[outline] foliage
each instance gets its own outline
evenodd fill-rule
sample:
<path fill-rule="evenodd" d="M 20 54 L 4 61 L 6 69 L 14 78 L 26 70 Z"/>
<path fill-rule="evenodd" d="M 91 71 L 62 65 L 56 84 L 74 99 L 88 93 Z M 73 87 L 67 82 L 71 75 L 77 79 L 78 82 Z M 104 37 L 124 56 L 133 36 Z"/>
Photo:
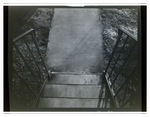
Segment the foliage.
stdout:
<path fill-rule="evenodd" d="M 100 10 L 100 12 L 101 16 L 100 16 L 103 26 L 103 33 L 102 31 L 103 39 L 104 56 L 105 64 L 107 65 L 111 55 L 113 49 L 117 39 L 118 33 L 118 28 L 120 27 L 124 29 L 137 37 L 138 16 L 138 14 L 137 9 L 131 9 L 125 8 L 127 9 L 108 8 L 104 8 Z M 121 72 L 118 76 L 112 88 L 115 93 L 116 93 L 123 84 L 129 77 L 130 74 L 133 69 L 137 63 L 137 48 L 135 48 Z M 118 103 L 120 105 L 124 104 L 122 102 L 125 98 L 125 102 L 126 101 L 131 97 L 134 95 L 133 90 L 133 86 L 136 90 L 137 88 L 134 84 L 138 82 L 133 82 L 133 78 L 135 80 L 137 80 L 137 76 L 135 79 L 135 74 L 136 74 L 135 72 L 133 77 L 132 75 L 132 80 L 129 81 L 126 89 L 126 85 L 124 85 L 124 86 L 115 99 Z M 134 44 L 134 41 L 129 39 L 122 52 L 121 56 L 120 56 L 116 65 L 111 75 L 110 77 L 109 75 L 109 81 L 112 83 L 117 75 L 118 72 L 119 74 L 120 67 L 126 59 L 126 57 L 129 53 Z M 109 68 L 107 73 L 111 73 L 111 69 L 112 69 L 116 59 L 119 54 L 119 50 L 120 51 L 125 39 L 126 39 L 126 35 L 123 34 L 122 38 L 121 36 L 121 41 L 119 42 L 118 47 L 115 53 Z M 124 96 L 125 92 L 126 94 L 124 98 Z M 130 103 L 129 105 L 126 107 L 129 107 Z M 134 102 L 132 103 L 135 103 L 135 99 Z"/>
<path fill-rule="evenodd" d="M 104 8 L 100 10 L 102 25 L 103 23 L 103 39 L 104 51 L 106 56 L 104 57 L 106 61 L 105 60 L 106 64 L 111 53 L 113 48 L 116 41 L 117 36 L 118 32 L 118 28 L 121 27 L 129 32 L 134 35 L 137 36 L 137 30 L 138 20 L 138 16 L 137 9 L 121 9 L 111 8 L 113 9 L 109 8 Z"/>
<path fill-rule="evenodd" d="M 49 32 L 51 28 L 51 24 L 53 16 L 53 12 L 54 12 L 52 8 L 38 8 L 31 18 L 28 21 L 22 28 L 22 30 L 26 31 L 27 30 L 31 28 L 32 28 L 36 31 L 36 35 L 38 42 L 40 46 L 46 46 L 46 45 L 48 41 Z"/>
<path fill-rule="evenodd" d="M 39 88 L 40 88 L 45 78 L 48 78 L 48 74 L 46 71 L 46 69 L 43 64 L 42 59 L 32 39 L 32 35 L 28 35 L 18 40 L 15 44 L 20 52 L 21 52 L 26 62 L 24 61 L 18 52 L 15 46 L 14 45 L 13 52 L 13 69 L 17 72 L 14 72 L 13 77 L 12 83 L 13 83 L 12 91 L 13 101 L 12 103 L 13 107 L 18 108 L 27 107 L 31 107 L 35 100 L 35 99 L 39 92 Z M 39 48 L 42 54 L 42 57 L 45 58 L 48 39 L 49 33 L 51 27 L 51 23 L 53 15 L 53 9 L 49 8 L 38 8 L 31 18 L 28 21 L 22 28 L 21 26 L 22 31 L 24 32 L 32 28 L 35 30 L 36 35 Z"/>

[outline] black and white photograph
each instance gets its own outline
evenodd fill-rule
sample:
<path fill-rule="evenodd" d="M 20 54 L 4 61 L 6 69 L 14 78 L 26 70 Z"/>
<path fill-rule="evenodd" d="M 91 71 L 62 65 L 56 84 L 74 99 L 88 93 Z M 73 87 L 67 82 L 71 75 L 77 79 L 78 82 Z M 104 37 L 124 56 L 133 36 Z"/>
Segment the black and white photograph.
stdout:
<path fill-rule="evenodd" d="M 5 4 L 3 7 L 4 13 L 4 30 L 7 35 L 5 37 L 8 59 L 4 60 L 7 62 L 7 78 L 5 78 L 4 97 L 4 111 L 17 112 L 59 112 L 57 111 L 74 112 L 141 112 L 146 111 L 146 71 L 142 72 L 144 64 L 146 70 L 146 61 L 141 57 L 147 57 L 142 53 L 142 49 L 146 50 L 146 27 L 143 26 L 146 22 L 146 5 L 101 5 L 69 6 L 61 5 L 63 6 L 35 5 L 25 6 L 13 5 L 10 6 Z"/>

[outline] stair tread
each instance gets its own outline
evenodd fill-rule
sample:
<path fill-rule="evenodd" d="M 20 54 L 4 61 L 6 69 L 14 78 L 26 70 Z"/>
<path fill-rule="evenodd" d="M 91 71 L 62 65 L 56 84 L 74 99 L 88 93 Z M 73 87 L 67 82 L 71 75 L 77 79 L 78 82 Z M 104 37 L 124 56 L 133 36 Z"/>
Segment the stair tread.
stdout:
<path fill-rule="evenodd" d="M 39 100 L 39 108 L 97 108 L 98 104 L 100 107 L 101 108 L 109 108 L 110 104 L 109 99 L 104 99 L 105 97 L 105 85 L 101 85 L 100 86 L 101 82 L 100 74 L 95 74 L 89 75 L 91 74 L 86 75 L 84 74 L 78 75 L 80 74 L 74 75 L 76 74 L 52 74 L 52 77 L 50 81 L 45 84 L 42 94 L 41 98 Z M 100 101 L 99 99 L 100 96 Z"/>
<path fill-rule="evenodd" d="M 52 77 L 48 83 L 59 84 L 99 84 L 101 82 L 100 75 L 92 74 L 93 75 L 88 74 L 88 75 L 83 74 L 82 76 L 82 74 L 80 75 L 76 74 L 78 75 L 72 74 L 52 74 Z"/>
<path fill-rule="evenodd" d="M 43 91 L 43 97 L 69 97 L 84 98 L 99 98 L 99 93 L 102 88 L 101 89 L 102 85 L 60 85 L 46 84 Z"/>
<path fill-rule="evenodd" d="M 60 98 L 40 98 L 38 107 L 41 108 L 97 108 L 99 99 L 76 99 Z M 110 106 L 109 98 L 108 100 L 104 99 L 101 100 L 100 108 L 109 108 Z"/>

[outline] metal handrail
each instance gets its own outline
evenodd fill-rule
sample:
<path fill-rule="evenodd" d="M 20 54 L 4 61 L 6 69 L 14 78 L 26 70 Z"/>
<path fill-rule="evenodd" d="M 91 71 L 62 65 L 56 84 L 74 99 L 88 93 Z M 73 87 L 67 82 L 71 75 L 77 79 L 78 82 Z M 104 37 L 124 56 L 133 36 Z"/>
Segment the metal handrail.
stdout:
<path fill-rule="evenodd" d="M 121 72 L 123 68 L 128 60 L 129 57 L 131 56 L 132 52 L 137 45 L 137 38 L 122 28 L 118 28 L 118 35 L 117 40 L 112 53 L 105 70 L 104 70 L 103 74 L 104 78 L 103 77 L 104 82 L 108 85 L 106 85 L 109 90 L 111 98 L 110 96 L 110 98 L 114 107 L 117 108 L 122 108 L 122 107 L 124 103 L 124 99 L 123 102 L 123 104 L 121 105 L 118 104 L 115 100 L 115 99 L 120 91 L 121 91 L 124 85 L 128 83 L 132 73 L 129 76 L 119 89 L 116 94 L 114 94 L 113 87 L 114 84 L 118 77 L 118 76 Z M 118 61 L 123 49 L 124 49 L 125 46 L 127 42 L 128 39 L 129 41 L 129 39 L 133 40 L 134 44 L 133 43 L 133 47 L 131 47 L 131 49 L 125 60 L 121 66 L 121 69 L 120 67 L 119 71 L 115 77 L 115 79 L 114 77 L 112 82 L 109 81 L 109 80 L 111 77 L 112 72 L 113 72 Z M 121 48 L 120 53 L 118 55 L 116 61 L 115 59 L 115 63 L 113 63 L 113 67 L 111 68 L 110 69 L 110 73 L 107 73 L 108 70 L 113 59 L 117 48 L 120 41 L 120 38 L 121 40 L 123 34 L 125 34 L 127 36 L 124 43 Z M 135 72 L 135 70 L 132 71 Z M 125 97 L 125 94 L 124 95 Z"/>
<path fill-rule="evenodd" d="M 20 40 L 22 38 L 34 31 L 34 29 L 31 29 L 27 31 L 18 36 L 13 39 L 13 43 L 15 43 L 15 42 Z"/>
<path fill-rule="evenodd" d="M 22 59 L 25 64 L 25 65 L 29 71 L 32 75 L 36 82 L 36 86 L 37 86 L 38 93 L 34 94 L 36 93 L 30 88 L 30 84 L 26 83 L 26 81 L 21 79 L 21 77 L 17 72 L 15 69 L 16 68 L 13 68 L 15 72 L 16 76 L 18 76 L 21 81 L 24 81 L 21 83 L 24 83 L 24 86 L 31 90 L 35 96 L 36 96 L 33 102 L 33 106 L 32 104 L 33 108 L 36 104 L 40 96 L 44 86 L 45 82 L 50 79 L 50 73 L 49 75 L 48 70 L 43 58 L 38 45 L 36 40 L 35 33 L 34 29 L 31 29 L 23 33 L 17 37 L 13 39 L 13 43 L 14 47 L 16 50 L 16 51 Z M 16 43 L 17 42 L 20 40 L 22 39 L 24 39 L 22 40 L 26 43 L 25 44 L 27 47 L 29 53 L 33 59 L 37 68 L 38 68 L 38 70 L 42 77 L 42 80 L 41 78 L 39 79 L 36 78 L 35 74 L 30 66 L 26 60 L 26 59 L 23 54 L 19 49 Z M 33 42 L 36 48 L 37 52 L 41 59 L 47 74 L 48 78 L 48 80 L 46 76 L 44 79 L 44 77 L 41 70 L 42 68 L 40 69 L 39 65 L 37 63 L 36 59 L 33 54 L 33 52 L 32 52 L 30 47 L 29 47 L 28 43 L 24 37 L 28 36 L 26 35 L 31 35 L 32 42 Z"/>
<path fill-rule="evenodd" d="M 119 30 L 120 30 L 130 37 L 131 38 L 136 41 L 138 40 L 138 38 L 124 29 L 120 27 Z"/>

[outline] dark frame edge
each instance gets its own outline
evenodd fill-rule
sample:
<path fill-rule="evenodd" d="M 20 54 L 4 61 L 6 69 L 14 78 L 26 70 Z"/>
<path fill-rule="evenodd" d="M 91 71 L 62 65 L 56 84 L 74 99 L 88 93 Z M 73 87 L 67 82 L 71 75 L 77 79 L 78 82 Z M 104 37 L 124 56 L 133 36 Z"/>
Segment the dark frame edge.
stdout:
<path fill-rule="evenodd" d="M 10 100 L 9 95 L 9 72 L 7 71 L 11 70 L 9 68 L 9 63 L 8 59 L 9 55 L 8 51 L 9 53 L 8 45 L 9 47 L 8 40 L 9 42 L 8 37 L 8 6 L 4 6 L 3 9 L 3 16 L 4 26 L 3 24 L 4 34 L 3 32 L 4 36 L 3 41 L 4 49 L 3 53 L 4 57 L 3 56 L 4 60 L 4 64 L 3 65 L 4 69 L 3 82 L 4 85 L 3 88 L 4 86 L 3 95 L 4 93 L 3 98 L 4 96 L 3 102 L 4 100 L 3 105 L 3 111 L 7 112 L 10 111 L 10 102 L 9 98 Z"/>
<path fill-rule="evenodd" d="M 138 41 L 140 41 L 141 52 L 140 53 L 141 59 L 140 57 L 141 65 L 141 75 L 140 73 L 142 81 L 141 82 L 142 88 L 141 86 L 142 91 L 141 94 L 142 102 L 141 107 L 142 105 L 142 111 L 145 112 L 147 111 L 147 101 L 146 103 L 147 97 L 147 74 L 146 76 L 147 72 L 147 53 L 146 55 L 147 51 L 147 35 L 146 37 L 147 33 L 147 6 L 141 6 L 141 29 L 139 33 L 139 35 L 141 31 L 141 35 L 138 36 L 142 38 Z"/>

